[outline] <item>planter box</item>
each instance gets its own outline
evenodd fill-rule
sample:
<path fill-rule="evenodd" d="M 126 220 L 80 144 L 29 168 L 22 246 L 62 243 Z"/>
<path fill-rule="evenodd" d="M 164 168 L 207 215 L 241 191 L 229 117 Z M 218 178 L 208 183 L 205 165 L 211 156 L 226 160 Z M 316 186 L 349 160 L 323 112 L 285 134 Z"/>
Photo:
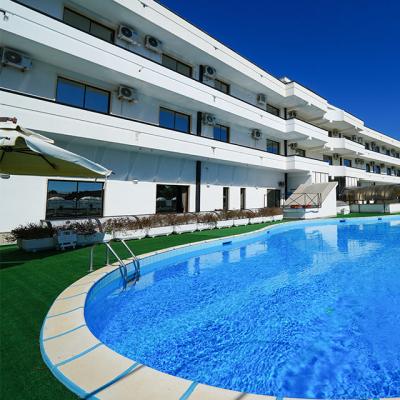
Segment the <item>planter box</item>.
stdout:
<path fill-rule="evenodd" d="M 253 217 L 255 218 L 250 218 L 250 219 L 249 223 L 251 224 L 255 224 L 264 223 L 268 221 L 267 217 Z"/>
<path fill-rule="evenodd" d="M 148 230 L 146 229 L 138 229 L 136 230 L 118 231 L 114 232 L 113 237 L 116 239 L 130 240 L 137 239 L 141 239 L 147 236 Z"/>
<path fill-rule="evenodd" d="M 113 235 L 107 234 L 107 235 L 101 232 L 97 232 L 93 234 L 77 234 L 77 245 L 80 246 L 84 246 L 91 245 L 95 243 L 101 243 L 105 240 L 110 240 L 112 236 Z"/>
<path fill-rule="evenodd" d="M 248 225 L 249 223 L 249 218 L 241 218 L 239 219 L 234 219 L 234 226 L 239 226 Z"/>
<path fill-rule="evenodd" d="M 29 239 L 20 239 L 17 241 L 18 247 L 25 251 L 32 252 L 34 252 L 42 250 L 46 250 L 55 248 L 56 242 L 56 241 L 52 236 L 51 238 Z"/>
<path fill-rule="evenodd" d="M 276 215 L 272 217 L 272 221 L 279 221 L 283 220 L 283 214 L 279 215 Z"/>
<path fill-rule="evenodd" d="M 214 229 L 216 226 L 216 222 L 211 222 L 207 223 L 198 223 L 197 226 L 197 230 L 200 231 Z"/>
<path fill-rule="evenodd" d="M 167 236 L 173 233 L 174 229 L 174 227 L 172 226 L 166 226 L 162 227 L 158 227 L 150 228 L 148 231 L 147 236 L 150 237 L 163 236 Z"/>
<path fill-rule="evenodd" d="M 233 225 L 233 220 L 220 220 L 222 221 L 217 221 L 216 226 L 219 230 L 221 228 L 232 227 Z"/>
<path fill-rule="evenodd" d="M 174 228 L 174 232 L 178 234 L 190 232 L 193 232 L 197 230 L 197 223 L 192 223 L 188 224 L 176 225 L 172 228 Z"/>

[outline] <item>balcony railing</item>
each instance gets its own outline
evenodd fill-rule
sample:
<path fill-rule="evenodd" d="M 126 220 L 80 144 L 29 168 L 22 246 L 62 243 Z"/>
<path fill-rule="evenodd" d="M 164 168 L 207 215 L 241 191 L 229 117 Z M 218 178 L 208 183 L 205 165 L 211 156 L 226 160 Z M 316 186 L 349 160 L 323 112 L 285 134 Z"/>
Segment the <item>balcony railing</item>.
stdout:
<path fill-rule="evenodd" d="M 298 209 L 321 208 L 322 202 L 322 198 L 321 193 L 295 193 L 285 202 L 285 208 Z"/>

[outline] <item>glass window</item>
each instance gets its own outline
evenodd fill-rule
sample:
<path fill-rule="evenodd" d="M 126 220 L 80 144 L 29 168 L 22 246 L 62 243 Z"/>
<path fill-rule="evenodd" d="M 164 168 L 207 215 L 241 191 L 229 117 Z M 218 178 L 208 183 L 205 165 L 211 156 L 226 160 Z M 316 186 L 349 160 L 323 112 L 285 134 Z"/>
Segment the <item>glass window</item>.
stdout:
<path fill-rule="evenodd" d="M 387 168 L 387 175 L 392 175 L 392 169 L 391 168 Z"/>
<path fill-rule="evenodd" d="M 371 172 L 370 164 L 366 164 L 366 172 Z"/>
<path fill-rule="evenodd" d="M 386 151 L 386 155 L 390 156 L 390 150 L 387 149 Z"/>
<path fill-rule="evenodd" d="M 75 106 L 86 109 L 105 113 L 109 113 L 110 96 L 109 92 L 86 85 L 62 78 L 58 78 L 57 86 L 56 101 L 60 103 Z"/>
<path fill-rule="evenodd" d="M 240 191 L 240 209 L 242 209 L 242 210 L 246 208 L 246 188 L 241 188 Z"/>
<path fill-rule="evenodd" d="M 334 164 L 333 163 L 333 159 L 332 156 L 327 155 L 323 155 L 323 161 L 326 162 L 330 165 Z"/>
<path fill-rule="evenodd" d="M 365 143 L 365 147 L 368 151 L 370 148 L 370 144 L 369 143 Z"/>
<path fill-rule="evenodd" d="M 229 127 L 224 126 L 222 125 L 216 124 L 213 129 L 213 135 L 214 139 L 224 142 L 229 142 Z"/>
<path fill-rule="evenodd" d="M 277 108 L 269 104 L 267 104 L 266 112 L 267 110 L 267 112 L 272 114 L 276 116 L 279 116 L 280 115 L 280 111 L 279 108 Z"/>
<path fill-rule="evenodd" d="M 48 180 L 46 219 L 85 217 L 90 216 L 102 216 L 103 202 L 103 183 L 97 182 L 69 181 Z"/>
<path fill-rule="evenodd" d="M 101 39 L 105 40 L 109 42 L 113 42 L 114 36 L 114 31 L 111 29 L 78 13 L 69 9 L 65 8 L 64 11 L 64 15 L 63 19 L 65 23 L 78 29 L 88 33 Z"/>
<path fill-rule="evenodd" d="M 84 108 L 90 110 L 107 113 L 109 112 L 109 93 L 86 85 L 85 102 Z"/>
<path fill-rule="evenodd" d="M 57 86 L 56 101 L 61 103 L 79 107 L 83 108 L 84 104 L 85 92 L 85 85 L 68 80 L 62 78 L 58 78 Z"/>
<path fill-rule="evenodd" d="M 229 187 L 223 187 L 223 210 L 225 211 L 229 209 Z"/>
<path fill-rule="evenodd" d="M 280 154 L 280 143 L 269 139 L 267 139 L 267 152 L 275 154 Z"/>
<path fill-rule="evenodd" d="M 162 57 L 162 65 L 163 65 L 168 68 L 188 77 L 192 77 L 192 67 L 177 60 L 167 55 L 163 54 Z"/>
<path fill-rule="evenodd" d="M 214 82 L 214 88 L 224 93 L 229 94 L 230 90 L 230 85 L 223 82 L 217 79 L 215 79 Z"/>
<path fill-rule="evenodd" d="M 352 161 L 348 159 L 343 159 L 343 165 L 347 167 L 352 167 Z"/>
<path fill-rule="evenodd" d="M 295 151 L 296 151 L 296 155 L 298 156 L 305 157 L 305 150 L 297 148 Z"/>
<path fill-rule="evenodd" d="M 381 174 L 381 167 L 379 165 L 375 165 L 374 168 L 374 173 L 379 174 Z"/>
<path fill-rule="evenodd" d="M 188 186 L 170 185 L 157 185 L 156 192 L 156 213 L 180 213 L 187 212 L 188 206 Z"/>
<path fill-rule="evenodd" d="M 162 127 L 187 133 L 191 132 L 190 131 L 190 116 L 188 115 L 171 110 L 161 107 L 159 117 L 159 125 Z"/>
<path fill-rule="evenodd" d="M 398 158 L 400 158 L 400 153 L 398 152 L 397 151 L 395 157 Z"/>

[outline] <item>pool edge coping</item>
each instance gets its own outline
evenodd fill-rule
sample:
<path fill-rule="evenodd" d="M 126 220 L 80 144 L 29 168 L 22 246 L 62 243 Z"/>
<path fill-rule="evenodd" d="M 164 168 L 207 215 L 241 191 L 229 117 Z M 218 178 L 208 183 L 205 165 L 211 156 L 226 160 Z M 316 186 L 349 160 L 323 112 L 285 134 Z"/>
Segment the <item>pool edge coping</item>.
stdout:
<path fill-rule="evenodd" d="M 40 332 L 40 349 L 43 360 L 54 376 L 69 389 L 81 398 L 100 399 L 117 398 L 122 399 L 127 397 L 122 394 L 118 395 L 119 387 L 121 393 L 127 393 L 125 385 L 132 389 L 137 389 L 137 382 L 130 387 L 129 380 L 136 381 L 135 372 L 137 371 L 144 376 L 143 380 L 149 380 L 148 384 L 141 385 L 140 389 L 141 393 L 135 393 L 138 400 L 146 398 L 157 398 L 183 400 L 190 399 L 193 393 L 202 396 L 198 391 L 217 393 L 223 399 L 264 400 L 283 399 L 272 395 L 263 395 L 234 391 L 200 383 L 164 373 L 141 364 L 114 351 L 95 337 L 87 326 L 84 311 L 89 294 L 99 281 L 111 274 L 119 268 L 119 263 L 115 262 L 104 266 L 84 276 L 70 285 L 62 291 L 52 303 L 43 322 Z M 339 223 L 347 217 L 341 218 L 324 218 L 312 220 L 301 220 L 282 222 L 265 226 L 253 231 L 174 246 L 142 254 L 137 257 L 141 260 L 156 255 L 168 253 L 181 249 L 198 245 L 221 242 L 231 238 L 237 238 L 255 235 L 261 235 L 265 232 L 283 225 L 287 226 L 304 222 L 335 221 Z M 86 341 L 90 342 L 87 348 L 77 346 L 75 337 L 77 333 L 84 334 Z M 370 216 L 366 217 L 346 218 L 351 221 L 364 220 L 380 220 L 397 216 Z M 46 351 L 47 344 L 56 341 L 66 342 L 59 350 Z M 88 361 L 90 366 L 90 371 L 84 370 L 82 375 L 74 376 L 74 372 L 81 370 Z M 53 313 L 61 303 L 61 310 L 67 302 L 67 311 Z M 108 374 L 111 365 L 114 370 L 111 379 L 105 379 L 104 375 Z M 92 388 L 87 375 L 93 376 L 97 383 Z M 162 397 L 155 397 L 154 390 L 162 389 Z M 64 350 L 71 346 L 71 355 L 67 357 Z M 107 395 L 108 391 L 117 392 L 117 397 Z M 381 398 L 381 400 L 400 400 L 397 396 L 392 398 Z M 57 327 L 60 325 L 66 327 L 58 333 Z M 301 400 L 296 398 L 283 397 L 288 400 Z M 96 362 L 89 363 L 91 357 L 95 358 Z M 71 309 L 68 309 L 68 302 L 72 302 Z M 69 368 L 72 364 L 77 364 L 75 368 Z M 132 262 L 130 258 L 122 261 Z M 51 332 L 45 334 L 46 330 Z M 164 387 L 167 393 L 163 392 Z"/>

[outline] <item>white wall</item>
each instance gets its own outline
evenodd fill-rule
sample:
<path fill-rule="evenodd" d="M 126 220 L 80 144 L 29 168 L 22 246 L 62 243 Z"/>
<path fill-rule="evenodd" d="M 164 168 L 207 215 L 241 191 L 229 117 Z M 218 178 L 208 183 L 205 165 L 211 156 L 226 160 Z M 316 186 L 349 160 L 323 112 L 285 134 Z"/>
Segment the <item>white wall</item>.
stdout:
<path fill-rule="evenodd" d="M 30 222 L 38 222 L 45 217 L 47 189 L 47 179 L 40 177 L 16 176 L 11 176 L 10 179 L 0 179 L 0 232 L 8 232 L 17 226 L 23 224 Z"/>

